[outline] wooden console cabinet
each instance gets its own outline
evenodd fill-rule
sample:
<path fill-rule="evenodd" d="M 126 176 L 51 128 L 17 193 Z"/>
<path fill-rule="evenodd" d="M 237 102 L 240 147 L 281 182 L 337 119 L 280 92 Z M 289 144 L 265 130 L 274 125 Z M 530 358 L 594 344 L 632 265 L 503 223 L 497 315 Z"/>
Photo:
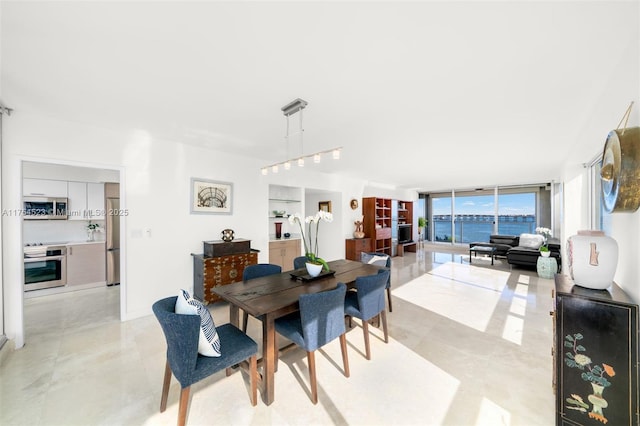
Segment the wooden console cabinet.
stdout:
<path fill-rule="evenodd" d="M 284 239 L 279 241 L 273 241 L 269 242 L 269 263 L 281 266 L 283 271 L 288 271 L 293 269 L 293 262 L 296 257 L 301 256 L 301 239 Z"/>
<path fill-rule="evenodd" d="M 214 287 L 230 284 L 235 282 L 242 281 L 243 272 L 245 267 L 253 264 L 257 264 L 258 257 L 257 252 L 252 251 L 247 253 L 215 257 L 205 257 L 201 254 L 193 254 L 194 276 L 194 295 L 206 304 L 218 301 L 220 298 L 212 292 Z"/>
<path fill-rule="evenodd" d="M 345 257 L 347 260 L 360 261 L 362 252 L 371 252 L 372 250 L 371 238 L 365 238 L 354 239 L 354 238 L 345 240 Z"/>
<path fill-rule="evenodd" d="M 568 276 L 556 274 L 553 311 L 554 346 L 552 351 L 554 359 L 554 387 L 556 395 L 556 425 L 639 425 L 638 406 L 638 306 L 615 283 L 607 290 L 592 290 L 575 285 Z"/>

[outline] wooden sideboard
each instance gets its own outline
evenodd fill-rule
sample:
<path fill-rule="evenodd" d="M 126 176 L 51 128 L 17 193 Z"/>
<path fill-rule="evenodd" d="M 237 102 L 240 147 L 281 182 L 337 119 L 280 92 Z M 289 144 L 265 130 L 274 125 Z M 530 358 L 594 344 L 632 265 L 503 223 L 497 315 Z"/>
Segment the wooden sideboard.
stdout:
<path fill-rule="evenodd" d="M 362 252 L 370 252 L 373 250 L 372 247 L 371 238 L 366 237 L 364 238 L 358 238 L 360 239 L 353 238 L 345 240 L 345 257 L 347 260 L 360 261 Z"/>
<path fill-rule="evenodd" d="M 552 309 L 554 342 L 553 350 L 554 366 L 553 384 L 556 396 L 556 425 L 637 425 L 640 421 L 638 414 L 638 306 L 615 283 L 607 290 L 592 290 L 575 285 L 568 276 L 556 274 Z"/>
<path fill-rule="evenodd" d="M 281 239 L 283 240 L 269 242 L 269 263 L 281 266 L 283 271 L 286 271 L 294 269 L 293 262 L 296 257 L 301 256 L 301 239 Z"/>
<path fill-rule="evenodd" d="M 245 267 L 252 264 L 257 264 L 258 256 L 257 252 L 253 251 L 247 253 L 237 254 L 215 257 L 206 257 L 202 254 L 193 254 L 194 295 L 206 304 L 218 301 L 220 298 L 212 292 L 214 287 L 230 284 L 238 281 L 242 281 L 243 273 Z"/>

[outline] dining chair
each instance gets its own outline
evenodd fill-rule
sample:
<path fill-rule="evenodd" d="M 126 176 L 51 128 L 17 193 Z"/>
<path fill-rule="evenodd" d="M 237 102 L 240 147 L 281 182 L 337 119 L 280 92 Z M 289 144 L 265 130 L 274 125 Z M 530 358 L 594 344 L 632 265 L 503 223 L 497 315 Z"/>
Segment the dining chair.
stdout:
<path fill-rule="evenodd" d="M 352 291 L 348 292 L 345 298 L 345 315 L 351 317 L 359 318 L 361 321 L 364 335 L 366 358 L 371 360 L 368 324 L 371 319 L 377 316 L 381 316 L 384 335 L 384 341 L 388 344 L 388 334 L 384 295 L 386 285 L 390 272 L 387 270 L 380 270 L 379 273 L 366 276 L 357 277 L 355 282 L 356 292 Z"/>
<path fill-rule="evenodd" d="M 258 347 L 256 342 L 231 324 L 225 324 L 216 327 L 221 345 L 221 357 L 215 357 L 202 356 L 198 354 L 198 347 L 201 319 L 199 315 L 175 314 L 176 296 L 159 300 L 153 304 L 152 309 L 161 326 L 164 333 L 167 345 L 167 358 L 161 398 L 160 412 L 164 412 L 166 408 L 172 372 L 181 386 L 178 415 L 178 426 L 185 425 L 189 405 L 190 393 L 190 386 L 226 368 L 227 377 L 231 372 L 230 367 L 248 360 L 251 391 L 250 396 L 251 405 L 255 406 L 257 402 L 257 353 Z"/>
<path fill-rule="evenodd" d="M 307 257 L 305 256 L 300 256 L 295 258 L 294 257 L 293 266 L 294 264 L 294 269 L 298 269 L 305 268 L 306 263 L 307 261 Z"/>
<path fill-rule="evenodd" d="M 383 253 L 373 253 L 361 252 L 361 262 L 366 263 L 373 264 L 379 266 L 384 266 L 387 270 L 391 271 L 391 256 Z M 390 274 L 388 280 L 386 284 L 386 289 L 389 308 L 389 312 L 392 312 L 392 308 L 391 289 L 390 291 L 391 283 Z"/>
<path fill-rule="evenodd" d="M 257 264 L 249 265 L 244 268 L 243 275 L 243 281 L 247 281 L 253 279 L 265 276 L 279 274 L 282 272 L 281 266 L 274 264 Z M 246 333 L 248 321 L 248 313 L 243 312 L 243 321 L 242 330 Z"/>
<path fill-rule="evenodd" d="M 350 377 L 346 339 L 345 335 L 344 306 L 346 287 L 345 283 L 339 283 L 335 289 L 317 293 L 299 295 L 299 311 L 275 320 L 275 329 L 278 333 L 287 338 L 307 352 L 312 402 L 316 405 L 318 400 L 315 358 L 315 350 L 323 346 L 339 337 L 340 341 L 344 368 L 345 377 Z M 274 345 L 276 366 L 278 359 L 278 346 Z"/>

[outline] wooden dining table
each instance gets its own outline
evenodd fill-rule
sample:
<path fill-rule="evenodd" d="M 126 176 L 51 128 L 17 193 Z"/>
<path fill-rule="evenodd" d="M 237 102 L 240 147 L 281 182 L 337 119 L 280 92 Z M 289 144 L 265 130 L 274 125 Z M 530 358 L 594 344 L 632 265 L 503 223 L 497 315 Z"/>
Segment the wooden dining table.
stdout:
<path fill-rule="evenodd" d="M 335 288 L 338 282 L 344 283 L 349 287 L 353 287 L 357 277 L 367 275 L 376 274 L 381 267 L 348 260 L 336 260 L 328 263 L 330 270 L 336 273 L 308 281 L 292 278 L 292 272 L 300 276 L 303 272 L 299 270 L 282 272 L 278 274 L 262 277 L 213 288 L 213 292 L 229 303 L 230 309 L 230 322 L 240 328 L 239 319 L 240 308 L 251 316 L 262 319 L 263 330 L 262 373 L 260 378 L 263 401 L 268 405 L 274 401 L 275 395 L 275 353 L 276 337 L 274 323 L 275 319 L 299 310 L 298 299 L 301 294 L 317 293 Z"/>

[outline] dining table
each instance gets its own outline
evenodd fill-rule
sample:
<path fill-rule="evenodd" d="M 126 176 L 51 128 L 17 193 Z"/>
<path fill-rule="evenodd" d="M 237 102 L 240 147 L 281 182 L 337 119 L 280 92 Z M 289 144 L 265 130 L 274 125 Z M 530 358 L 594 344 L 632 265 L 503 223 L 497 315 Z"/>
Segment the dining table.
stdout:
<path fill-rule="evenodd" d="M 319 277 L 313 278 L 307 275 L 304 270 L 294 270 L 234 283 L 213 288 L 213 292 L 229 303 L 230 311 L 230 322 L 239 328 L 239 309 L 262 321 L 262 351 L 260 384 L 263 400 L 269 406 L 275 399 L 275 355 L 276 335 L 274 322 L 278 318 L 299 310 L 298 300 L 300 295 L 320 292 L 333 289 L 340 281 L 350 287 L 355 287 L 356 277 L 376 274 L 382 267 L 375 265 L 341 259 L 328 262 L 329 272 L 323 272 Z"/>

